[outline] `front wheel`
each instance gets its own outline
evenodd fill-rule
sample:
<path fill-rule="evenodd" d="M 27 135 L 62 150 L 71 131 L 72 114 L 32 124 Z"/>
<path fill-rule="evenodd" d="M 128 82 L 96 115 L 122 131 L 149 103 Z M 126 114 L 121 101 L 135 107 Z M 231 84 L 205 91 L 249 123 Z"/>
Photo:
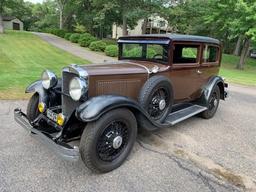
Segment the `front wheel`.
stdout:
<path fill-rule="evenodd" d="M 204 119 L 209 119 L 213 117 L 215 114 L 217 110 L 219 104 L 220 98 L 220 90 L 218 86 L 215 86 L 213 89 L 207 102 L 207 110 L 201 113 L 201 117 L 206 118 Z"/>
<path fill-rule="evenodd" d="M 80 144 L 80 149 L 81 157 L 86 166 L 93 171 L 98 172 L 108 172 L 119 167 L 125 160 L 129 154 L 133 146 L 136 139 L 137 133 L 137 124 L 136 119 L 131 111 L 127 109 L 115 109 L 105 114 L 98 119 L 94 122 L 88 123 L 83 132 Z"/>
<path fill-rule="evenodd" d="M 38 109 L 39 97 L 38 93 L 34 93 L 32 97 L 30 99 L 27 106 L 27 115 L 28 119 L 32 122 L 33 121 L 38 117 L 40 113 Z"/>

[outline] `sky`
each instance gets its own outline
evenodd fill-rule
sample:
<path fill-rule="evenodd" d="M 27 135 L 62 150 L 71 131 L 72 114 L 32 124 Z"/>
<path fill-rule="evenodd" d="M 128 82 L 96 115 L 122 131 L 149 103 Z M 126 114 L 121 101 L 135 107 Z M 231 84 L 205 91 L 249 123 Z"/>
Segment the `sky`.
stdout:
<path fill-rule="evenodd" d="M 27 1 L 34 3 L 42 3 L 44 1 L 42 0 L 24 0 Z"/>

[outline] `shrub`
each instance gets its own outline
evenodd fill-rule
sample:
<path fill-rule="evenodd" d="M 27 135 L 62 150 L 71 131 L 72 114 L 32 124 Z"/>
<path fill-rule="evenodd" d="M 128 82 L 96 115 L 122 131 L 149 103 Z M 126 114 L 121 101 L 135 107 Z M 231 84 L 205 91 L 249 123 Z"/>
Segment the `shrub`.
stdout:
<path fill-rule="evenodd" d="M 106 45 L 105 52 L 107 56 L 116 57 L 118 56 L 118 46 L 116 45 L 108 45 L 107 47 Z"/>
<path fill-rule="evenodd" d="M 125 50 L 124 52 L 124 56 L 127 57 L 141 57 L 142 55 L 142 49 L 137 47 L 135 47 L 129 50 Z"/>
<path fill-rule="evenodd" d="M 88 47 L 90 44 L 92 42 L 97 40 L 98 39 L 92 36 L 92 35 L 88 33 L 85 33 L 81 35 L 79 41 L 79 45 L 83 47 Z"/>
<path fill-rule="evenodd" d="M 66 40 L 69 40 L 71 35 L 73 34 L 71 33 L 66 33 L 64 37 Z"/>
<path fill-rule="evenodd" d="M 66 33 L 66 31 L 64 30 L 58 29 L 57 28 L 54 32 L 55 35 L 60 37 L 64 38 L 64 37 Z"/>
<path fill-rule="evenodd" d="M 95 41 L 91 43 L 89 47 L 92 51 L 104 51 L 106 47 L 106 43 L 102 41 Z"/>
<path fill-rule="evenodd" d="M 103 39 L 102 41 L 106 43 L 108 45 L 116 45 L 117 43 L 115 39 L 111 39 L 109 38 L 107 39 Z"/>
<path fill-rule="evenodd" d="M 69 40 L 74 43 L 77 43 L 79 40 L 80 36 L 81 35 L 77 33 L 73 33 L 70 37 Z"/>
<path fill-rule="evenodd" d="M 85 33 L 87 31 L 85 26 L 80 24 L 77 24 L 73 27 L 75 28 L 74 31 L 78 33 Z"/>
<path fill-rule="evenodd" d="M 64 37 L 66 33 L 66 31 L 64 30 L 52 28 L 48 28 L 41 30 L 44 32 L 53 34 L 60 37 L 64 38 Z"/>
<path fill-rule="evenodd" d="M 147 58 L 152 58 L 158 53 L 152 48 L 148 48 L 147 51 Z"/>

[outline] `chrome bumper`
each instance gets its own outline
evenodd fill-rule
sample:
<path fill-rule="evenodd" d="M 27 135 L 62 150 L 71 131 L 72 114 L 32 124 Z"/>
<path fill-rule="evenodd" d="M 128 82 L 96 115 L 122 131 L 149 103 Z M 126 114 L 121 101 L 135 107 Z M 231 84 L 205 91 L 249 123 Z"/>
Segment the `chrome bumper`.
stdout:
<path fill-rule="evenodd" d="M 76 161 L 80 158 L 79 148 L 76 146 L 73 147 L 65 143 L 59 143 L 55 142 L 53 137 L 49 134 L 44 133 L 37 129 L 32 126 L 26 116 L 21 110 L 22 109 L 15 109 L 14 112 L 14 117 L 15 121 L 19 124 L 24 128 L 29 131 L 35 133 L 31 136 L 35 136 L 36 137 L 45 144 L 52 150 L 57 154 L 63 158 L 67 160 Z"/>

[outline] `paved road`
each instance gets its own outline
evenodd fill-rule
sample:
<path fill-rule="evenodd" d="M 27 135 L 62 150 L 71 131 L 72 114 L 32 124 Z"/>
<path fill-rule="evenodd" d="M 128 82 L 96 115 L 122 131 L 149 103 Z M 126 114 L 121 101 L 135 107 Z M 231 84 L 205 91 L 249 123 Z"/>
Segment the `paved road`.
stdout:
<path fill-rule="evenodd" d="M 256 88 L 249 88 L 231 85 L 230 90 L 230 98 L 221 104 L 216 116 L 210 120 L 203 120 L 197 117 L 192 118 L 173 127 L 152 133 L 144 133 L 139 135 L 135 146 L 127 161 L 119 169 L 106 174 L 94 174 L 84 166 L 81 160 L 75 163 L 65 161 L 56 156 L 46 147 L 32 137 L 15 123 L 13 119 L 13 110 L 16 106 L 24 109 L 28 101 L 0 101 L 0 191 L 12 192 L 25 191 L 101 191 L 178 191 L 182 192 L 209 191 L 256 191 L 256 123 L 255 119 L 256 111 Z"/>
<path fill-rule="evenodd" d="M 85 48 L 81 47 L 77 44 L 73 43 L 62 38 L 60 38 L 51 34 L 34 32 L 34 34 L 38 35 L 41 38 L 52 45 L 64 50 L 74 55 L 84 59 L 90 61 L 94 63 L 101 63 L 105 62 L 110 61 L 110 62 L 116 60 L 115 58 L 109 57 L 105 55 L 103 54 L 105 53 L 99 53 L 91 51 Z"/>

